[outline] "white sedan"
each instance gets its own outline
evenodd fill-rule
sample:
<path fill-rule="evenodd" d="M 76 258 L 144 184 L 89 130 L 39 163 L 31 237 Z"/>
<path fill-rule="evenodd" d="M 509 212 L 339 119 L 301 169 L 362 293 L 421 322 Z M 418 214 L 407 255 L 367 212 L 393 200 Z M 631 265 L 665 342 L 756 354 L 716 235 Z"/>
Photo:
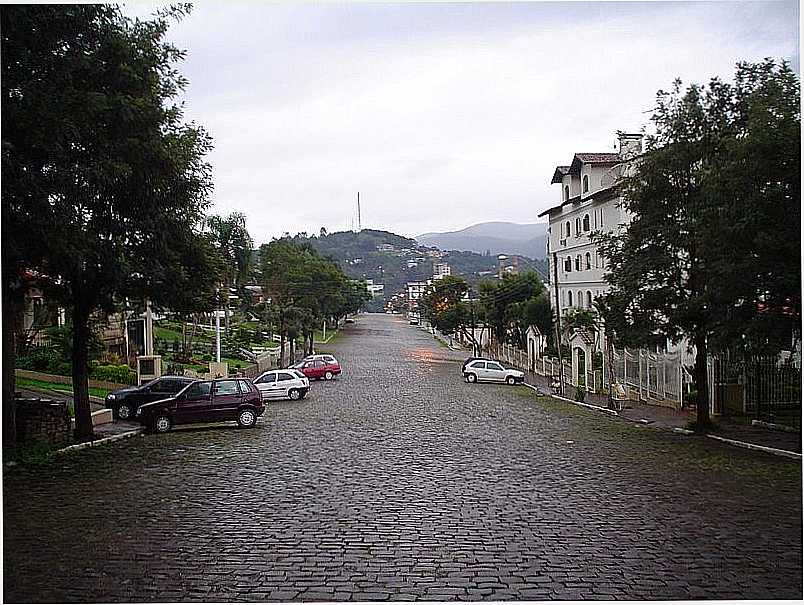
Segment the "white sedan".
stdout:
<path fill-rule="evenodd" d="M 519 370 L 506 368 L 500 363 L 494 360 L 482 359 L 472 359 L 463 366 L 462 371 L 464 377 L 466 381 L 471 383 L 482 382 L 504 382 L 508 384 L 524 383 L 524 373 Z"/>
<path fill-rule="evenodd" d="M 282 369 L 278 370 L 272 370 L 265 372 L 252 381 L 261 393 L 263 400 L 270 399 L 287 399 L 296 400 L 303 399 L 309 391 L 309 380 L 301 371 L 294 369 Z"/>

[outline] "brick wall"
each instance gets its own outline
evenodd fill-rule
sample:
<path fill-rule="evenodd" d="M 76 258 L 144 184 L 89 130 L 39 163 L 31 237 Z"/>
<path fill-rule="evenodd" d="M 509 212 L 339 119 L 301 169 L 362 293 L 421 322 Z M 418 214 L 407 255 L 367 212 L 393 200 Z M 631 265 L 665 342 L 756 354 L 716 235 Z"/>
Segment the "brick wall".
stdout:
<path fill-rule="evenodd" d="M 43 399 L 16 399 L 15 403 L 16 407 L 16 419 L 18 438 L 21 442 L 28 442 L 36 440 L 44 441 L 54 445 L 62 444 L 70 441 L 71 435 L 71 425 L 70 418 L 66 403 Z"/>

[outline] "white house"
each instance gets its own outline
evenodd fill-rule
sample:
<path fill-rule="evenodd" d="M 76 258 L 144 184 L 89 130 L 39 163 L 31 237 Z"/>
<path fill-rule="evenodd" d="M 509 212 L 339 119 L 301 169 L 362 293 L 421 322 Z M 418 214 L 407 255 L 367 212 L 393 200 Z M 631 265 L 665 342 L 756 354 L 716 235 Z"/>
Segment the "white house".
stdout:
<path fill-rule="evenodd" d="M 594 232 L 608 232 L 629 221 L 626 211 L 621 207 L 621 199 L 614 187 L 627 161 L 642 153 L 642 134 L 620 134 L 618 153 L 576 153 L 569 165 L 557 166 L 551 182 L 560 185 L 560 203 L 542 212 L 539 217 L 548 216 L 549 222 L 547 245 L 547 254 L 550 270 L 550 292 L 553 311 L 563 314 L 570 308 L 591 308 L 595 298 L 609 289 L 604 277 L 605 263 L 591 237 Z M 558 287 L 558 300 L 556 300 L 556 278 Z"/>
<path fill-rule="evenodd" d="M 443 277 L 451 275 L 451 269 L 449 264 L 441 262 L 436 262 L 433 266 L 433 280 L 438 280 L 443 278 Z"/>

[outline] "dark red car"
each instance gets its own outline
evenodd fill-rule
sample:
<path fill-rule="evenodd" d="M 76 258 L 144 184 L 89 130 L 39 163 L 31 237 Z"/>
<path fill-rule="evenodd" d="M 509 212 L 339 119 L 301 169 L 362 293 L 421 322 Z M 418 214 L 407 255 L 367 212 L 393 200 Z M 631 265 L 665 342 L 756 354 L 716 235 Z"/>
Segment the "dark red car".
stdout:
<path fill-rule="evenodd" d="M 156 432 L 166 432 L 175 425 L 205 422 L 236 421 L 242 427 L 252 427 L 263 413 L 264 407 L 261 394 L 250 380 L 241 378 L 193 382 L 175 396 L 140 406 L 136 413 L 137 417 L 141 424 Z"/>
<path fill-rule="evenodd" d="M 331 355 L 314 355 L 290 367 L 300 370 L 304 375 L 310 379 L 320 379 L 331 380 L 337 375 L 341 375 L 341 368 L 336 358 Z"/>

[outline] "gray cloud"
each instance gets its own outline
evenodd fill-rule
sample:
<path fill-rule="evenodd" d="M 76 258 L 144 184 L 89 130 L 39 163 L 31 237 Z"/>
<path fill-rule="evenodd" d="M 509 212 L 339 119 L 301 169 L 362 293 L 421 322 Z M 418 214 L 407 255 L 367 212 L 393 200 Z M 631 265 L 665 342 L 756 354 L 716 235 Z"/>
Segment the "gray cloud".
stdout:
<path fill-rule="evenodd" d="M 186 116 L 205 126 L 214 137 L 215 212 L 244 211 L 258 243 L 285 232 L 349 229 L 358 189 L 361 193 L 364 227 L 383 228 L 407 235 L 458 228 L 486 220 L 532 221 L 559 196 L 549 183 L 555 165 L 569 161 L 573 152 L 611 149 L 616 129 L 637 130 L 647 123 L 656 91 L 680 77 L 686 82 L 703 82 L 714 76 L 730 78 L 736 61 L 770 56 L 790 59 L 798 69 L 798 6 L 795 2 L 418 4 L 284 4 L 200 2 L 189 17 L 171 29 L 170 39 L 189 52 L 181 71 L 191 80 L 185 95 Z M 129 11 L 146 15 L 150 6 L 137 4 Z"/>

